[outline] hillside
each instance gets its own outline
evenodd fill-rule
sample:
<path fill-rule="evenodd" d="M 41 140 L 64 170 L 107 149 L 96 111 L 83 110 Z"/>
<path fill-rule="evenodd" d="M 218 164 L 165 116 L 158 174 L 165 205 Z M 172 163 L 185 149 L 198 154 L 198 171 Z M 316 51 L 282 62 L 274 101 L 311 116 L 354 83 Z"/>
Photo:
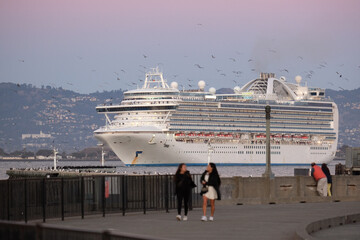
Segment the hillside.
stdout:
<path fill-rule="evenodd" d="M 27 84 L 18 85 L 10 83 L 0 83 L 0 108 L 1 112 L 0 123 L 0 147 L 9 152 L 22 149 L 26 145 L 27 150 L 35 151 L 41 148 L 51 148 L 53 144 L 61 151 L 65 151 L 70 153 L 88 147 L 94 146 L 98 143 L 93 137 L 93 131 L 104 124 L 105 120 L 103 116 L 96 113 L 95 108 L 98 104 L 107 103 L 111 102 L 116 103 L 120 102 L 123 96 L 123 90 L 114 90 L 110 92 L 97 92 L 89 94 L 81 94 L 60 88 L 53 88 L 49 86 L 38 88 Z M 341 91 L 327 90 L 327 95 L 331 97 L 338 104 L 340 112 L 340 137 L 339 146 L 346 144 L 350 146 L 360 146 L 360 88 L 358 89 Z M 231 93 L 232 89 L 219 89 L 217 93 Z M 25 134 L 39 134 L 40 130 L 45 138 L 36 139 L 37 135 L 22 135 Z"/>

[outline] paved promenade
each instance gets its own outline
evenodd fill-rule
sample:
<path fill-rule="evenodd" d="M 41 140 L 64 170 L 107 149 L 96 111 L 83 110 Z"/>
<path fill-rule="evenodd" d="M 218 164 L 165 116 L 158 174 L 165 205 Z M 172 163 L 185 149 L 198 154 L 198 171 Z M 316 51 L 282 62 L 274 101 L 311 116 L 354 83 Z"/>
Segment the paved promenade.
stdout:
<path fill-rule="evenodd" d="M 195 209 L 189 213 L 189 220 L 186 222 L 178 222 L 175 218 L 176 213 L 174 209 L 170 213 L 160 212 L 149 212 L 145 215 L 138 213 L 134 213 L 123 216 L 119 214 L 108 215 L 104 218 L 98 215 L 94 216 L 86 216 L 83 220 L 79 217 L 73 218 L 68 218 L 64 221 L 58 220 L 48 220 L 47 223 L 74 227 L 85 229 L 101 230 L 110 229 L 115 232 L 135 233 L 137 234 L 168 239 L 258 239 L 293 239 L 296 229 L 301 225 L 321 219 L 357 213 L 360 213 L 360 202 L 332 202 L 328 203 L 303 203 L 293 204 L 259 205 L 219 206 L 216 209 L 214 222 L 201 222 L 200 219 L 203 212 L 199 209 Z M 333 234 L 338 234 L 336 239 L 346 239 L 345 236 L 349 239 L 355 239 L 359 225 L 355 224 L 354 226 L 346 226 L 332 229 Z M 329 239 L 332 234 L 319 232 L 318 238 Z"/>

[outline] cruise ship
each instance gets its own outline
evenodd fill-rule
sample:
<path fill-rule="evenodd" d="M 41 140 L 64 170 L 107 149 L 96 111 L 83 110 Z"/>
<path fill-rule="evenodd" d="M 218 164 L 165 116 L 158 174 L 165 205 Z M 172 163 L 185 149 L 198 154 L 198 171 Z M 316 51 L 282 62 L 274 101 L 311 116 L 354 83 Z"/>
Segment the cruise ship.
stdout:
<path fill-rule="evenodd" d="M 274 73 L 261 73 L 259 78 L 250 81 L 242 87 L 236 86 L 231 94 L 217 94 L 215 88 L 210 88 L 206 91 L 206 84 L 203 80 L 198 82 L 198 89 L 186 90 L 180 90 L 177 82 L 172 82 L 169 86 L 160 71 L 156 67 L 146 74 L 143 86 L 137 89 L 126 91 L 120 104 L 105 104 L 96 107 L 96 111 L 105 116 L 105 125 L 94 132 L 94 136 L 103 144 L 110 147 L 120 160 L 127 165 L 145 165 L 152 166 L 185 164 L 192 165 L 206 165 L 209 161 L 222 165 L 266 165 L 265 106 L 269 105 L 271 109 L 270 131 L 271 159 L 271 165 L 307 165 L 312 162 L 319 163 L 327 163 L 333 160 L 337 149 L 338 135 L 338 107 L 333 101 L 326 97 L 324 89 L 307 87 L 301 83 L 301 76 L 296 76 L 293 83 L 287 81 L 285 77 L 276 78 Z"/>

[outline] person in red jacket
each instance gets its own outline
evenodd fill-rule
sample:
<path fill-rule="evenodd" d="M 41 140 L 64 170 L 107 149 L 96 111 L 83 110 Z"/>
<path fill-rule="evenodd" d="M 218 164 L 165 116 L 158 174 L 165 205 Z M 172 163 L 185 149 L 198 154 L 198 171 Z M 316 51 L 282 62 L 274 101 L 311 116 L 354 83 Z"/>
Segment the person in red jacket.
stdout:
<path fill-rule="evenodd" d="M 317 183 L 317 190 L 320 196 L 322 196 L 326 197 L 327 195 L 327 178 L 322 169 L 313 162 L 312 164 L 311 162 L 311 177 L 312 175 Z"/>

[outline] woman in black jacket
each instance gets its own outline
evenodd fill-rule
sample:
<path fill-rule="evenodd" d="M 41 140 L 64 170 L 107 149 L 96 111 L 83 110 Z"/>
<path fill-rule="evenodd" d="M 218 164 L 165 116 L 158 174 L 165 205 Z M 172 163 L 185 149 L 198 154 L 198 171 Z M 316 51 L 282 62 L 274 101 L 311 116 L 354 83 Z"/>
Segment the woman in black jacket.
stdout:
<path fill-rule="evenodd" d="M 215 203 L 215 199 L 220 200 L 221 200 L 221 196 L 220 189 L 221 181 L 215 164 L 210 162 L 205 171 L 202 175 L 200 180 L 203 185 L 202 195 L 203 197 L 203 215 L 201 219 L 203 221 L 207 221 L 206 212 L 208 199 L 210 200 L 211 208 L 211 215 L 209 218 L 210 222 L 214 220 Z"/>
<path fill-rule="evenodd" d="M 190 172 L 186 170 L 188 169 L 184 163 L 180 163 L 182 164 L 179 164 L 178 168 L 174 177 L 175 187 L 175 193 L 177 197 L 178 215 L 176 216 L 177 220 L 181 221 L 181 214 L 182 202 L 184 199 L 184 214 L 183 221 L 187 221 L 188 205 L 189 199 L 191 192 L 191 190 L 195 185 L 191 177 Z"/>

